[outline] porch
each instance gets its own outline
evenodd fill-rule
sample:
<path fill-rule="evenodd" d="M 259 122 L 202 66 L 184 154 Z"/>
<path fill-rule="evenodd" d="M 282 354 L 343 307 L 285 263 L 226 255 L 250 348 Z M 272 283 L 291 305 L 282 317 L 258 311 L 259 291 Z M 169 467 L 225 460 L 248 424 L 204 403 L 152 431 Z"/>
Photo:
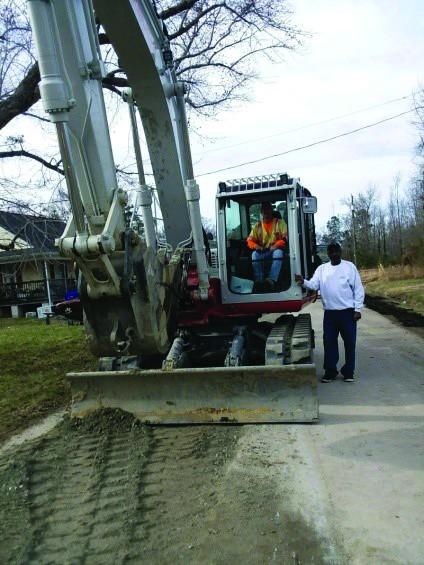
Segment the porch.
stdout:
<path fill-rule="evenodd" d="M 49 302 L 49 292 L 50 294 L 50 302 L 53 303 L 63 300 L 66 293 L 72 290 L 76 290 L 76 281 L 72 278 L 66 279 L 35 280 L 23 282 L 14 282 L 0 283 L 0 307 L 4 306 L 45 303 Z"/>

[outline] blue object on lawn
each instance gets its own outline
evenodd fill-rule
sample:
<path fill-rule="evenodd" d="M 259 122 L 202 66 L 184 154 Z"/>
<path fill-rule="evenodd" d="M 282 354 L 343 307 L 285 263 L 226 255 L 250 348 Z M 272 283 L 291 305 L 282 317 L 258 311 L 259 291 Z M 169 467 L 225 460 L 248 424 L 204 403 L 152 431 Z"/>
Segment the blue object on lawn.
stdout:
<path fill-rule="evenodd" d="M 75 299 L 79 297 L 78 292 L 77 290 L 71 290 L 73 291 L 68 291 L 65 295 L 65 300 L 70 300 Z"/>

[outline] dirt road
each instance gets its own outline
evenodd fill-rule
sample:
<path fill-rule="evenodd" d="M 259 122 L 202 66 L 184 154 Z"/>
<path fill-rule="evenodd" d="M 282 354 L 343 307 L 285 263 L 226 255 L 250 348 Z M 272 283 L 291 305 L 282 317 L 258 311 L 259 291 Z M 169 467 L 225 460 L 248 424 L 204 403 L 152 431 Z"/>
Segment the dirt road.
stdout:
<path fill-rule="evenodd" d="M 19 445 L 5 445 L 0 454 L 0 563 L 249 563 L 422 563 L 424 554 L 423 528 L 424 456 L 423 432 L 424 412 L 424 339 L 367 309 L 360 324 L 357 384 L 338 382 L 320 386 L 321 422 L 317 425 L 146 427 L 119 413 L 107 413 L 78 425 L 65 420 L 49 432 Z M 311 308 L 318 339 L 317 366 L 321 365 L 320 326 L 321 317 L 320 304 Z"/>

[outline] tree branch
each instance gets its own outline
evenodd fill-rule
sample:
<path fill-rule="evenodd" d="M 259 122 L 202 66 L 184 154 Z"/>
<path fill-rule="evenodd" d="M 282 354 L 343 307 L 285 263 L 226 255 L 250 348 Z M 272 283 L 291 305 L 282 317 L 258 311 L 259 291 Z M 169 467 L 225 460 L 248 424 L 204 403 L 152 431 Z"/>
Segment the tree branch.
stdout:
<path fill-rule="evenodd" d="M 27 74 L 20 83 L 12 95 L 0 102 L 0 129 L 7 125 L 13 118 L 25 112 L 36 102 L 40 99 L 40 96 L 38 88 L 38 83 L 40 80 L 40 76 L 38 67 L 38 63 L 34 63 Z"/>
<path fill-rule="evenodd" d="M 23 115 L 30 117 L 32 117 L 44 122 L 51 123 L 51 121 L 47 118 L 45 118 L 41 116 L 28 112 L 24 112 Z"/>
<path fill-rule="evenodd" d="M 2 244 L 0 244 L 0 249 L 4 250 L 5 251 L 9 251 L 13 249 L 14 249 L 15 244 L 21 233 L 26 227 L 28 225 L 28 221 L 14 236 L 12 240 L 6 245 Z"/>
<path fill-rule="evenodd" d="M 21 114 L 29 115 L 45 121 L 50 121 L 39 116 L 35 116 L 26 111 L 40 99 L 38 84 L 40 80 L 38 65 L 36 61 L 13 93 L 0 102 L 0 130 L 4 127 L 17 116 Z M 103 79 L 103 85 L 111 91 L 118 92 L 115 87 L 128 87 L 129 85 L 127 78 L 108 76 Z"/>
<path fill-rule="evenodd" d="M 0 158 L 24 157 L 32 159 L 40 163 L 47 168 L 56 172 L 60 174 L 64 175 L 64 171 L 59 166 L 47 161 L 41 157 L 35 154 L 29 152 L 23 149 L 16 150 L 4 151 L 0 152 Z"/>
<path fill-rule="evenodd" d="M 126 87 L 130 86 L 128 81 L 127 79 L 122 77 L 110 76 L 109 75 L 105 77 L 104 78 L 102 82 L 103 86 L 107 87 L 111 86 L 118 87 Z"/>
<path fill-rule="evenodd" d="M 158 15 L 160 19 L 165 20 L 180 13 L 190 9 L 200 0 L 180 0 L 180 2 L 175 5 L 168 8 L 164 10 L 160 13 Z"/>
<path fill-rule="evenodd" d="M 175 32 L 169 35 L 169 40 L 171 41 L 176 38 L 186 33 L 194 26 L 203 18 L 209 13 L 221 7 L 225 7 L 226 6 L 225 2 L 221 2 L 213 5 L 206 8 L 202 11 L 198 13 L 196 17 L 187 24 L 182 26 Z"/>
<path fill-rule="evenodd" d="M 105 33 L 100 33 L 98 34 L 99 44 L 102 45 L 106 45 L 111 43 L 108 37 Z"/>

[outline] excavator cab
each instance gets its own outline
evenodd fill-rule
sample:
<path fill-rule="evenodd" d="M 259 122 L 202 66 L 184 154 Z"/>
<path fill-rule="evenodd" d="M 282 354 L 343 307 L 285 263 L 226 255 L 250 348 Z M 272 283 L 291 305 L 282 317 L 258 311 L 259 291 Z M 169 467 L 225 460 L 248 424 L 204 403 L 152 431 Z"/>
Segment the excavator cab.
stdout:
<path fill-rule="evenodd" d="M 287 237 L 284 249 L 280 250 L 282 257 L 273 258 L 269 257 L 255 261 L 254 252 L 247 246 L 247 238 L 256 224 L 261 221 L 261 208 L 262 202 L 255 198 L 245 198 L 225 199 L 226 272 L 229 291 L 235 294 L 263 294 L 267 289 L 259 287 L 255 275 L 254 262 L 261 262 L 260 268 L 263 273 L 263 277 L 265 281 L 270 274 L 273 262 L 277 264 L 278 277 L 273 288 L 269 292 L 280 292 L 290 287 L 289 243 Z M 273 217 L 283 220 L 287 226 L 287 202 L 285 194 L 280 193 L 268 196 L 273 209 Z"/>
<path fill-rule="evenodd" d="M 313 215 L 316 210 L 316 200 L 298 180 L 290 178 L 287 174 L 277 174 L 223 182 L 219 183 L 216 201 L 217 217 L 218 249 L 220 268 L 219 274 L 223 303 L 231 304 L 252 303 L 266 303 L 265 312 L 280 312 L 278 303 L 302 299 L 302 291 L 295 282 L 294 275 L 300 273 L 307 278 L 311 276 L 315 268 L 315 232 Z M 278 273 L 271 288 L 258 285 L 255 279 L 255 256 L 247 244 L 247 239 L 252 229 L 261 219 L 261 207 L 264 202 L 271 203 L 274 217 L 283 221 L 287 230 L 284 247 L 280 257 L 262 259 L 261 270 L 265 279 L 269 276 L 272 268 Z"/>

